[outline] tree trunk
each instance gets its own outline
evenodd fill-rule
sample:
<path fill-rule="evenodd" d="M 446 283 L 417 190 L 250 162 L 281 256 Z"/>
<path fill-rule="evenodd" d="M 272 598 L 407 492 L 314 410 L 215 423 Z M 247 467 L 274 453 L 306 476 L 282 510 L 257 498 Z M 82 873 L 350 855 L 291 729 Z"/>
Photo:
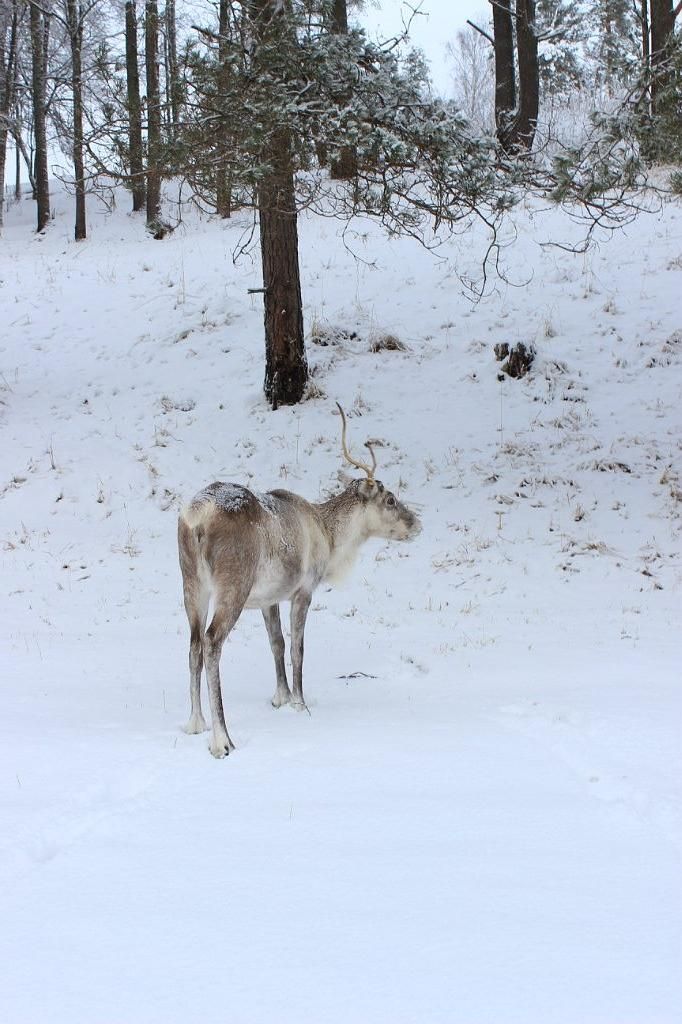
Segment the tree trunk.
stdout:
<path fill-rule="evenodd" d="M 304 343 L 302 303 L 298 254 L 297 217 L 289 128 L 280 124 L 269 126 L 263 153 L 263 162 L 271 170 L 262 178 L 258 191 L 259 222 L 264 291 L 264 315 L 266 358 L 264 391 L 273 408 L 283 404 L 296 404 L 302 398 L 308 374 Z M 250 13 L 255 41 L 255 61 L 261 59 L 267 67 L 268 57 L 279 41 L 290 32 L 286 7 L 278 0 L 251 0 Z"/>
<path fill-rule="evenodd" d="M 672 53 L 671 45 L 675 24 L 675 16 L 673 0 L 650 0 L 650 55 L 652 75 L 652 107 L 654 115 L 663 113 L 663 107 L 667 106 L 665 94 L 672 82 L 673 71 L 668 65 Z"/>
<path fill-rule="evenodd" d="M 33 150 L 28 148 L 21 134 L 21 127 L 18 121 L 18 117 L 15 113 L 14 123 L 15 122 L 14 142 L 24 162 L 32 192 L 32 199 L 37 200 L 38 189 L 34 169 L 34 155 Z M 19 155 L 17 155 L 17 168 L 16 172 L 17 176 L 17 196 L 20 196 L 20 168 Z"/>
<path fill-rule="evenodd" d="M 229 157 L 229 141 L 226 130 L 222 124 L 217 138 L 218 152 L 216 167 L 216 213 L 225 220 L 231 216 L 231 179 Z M 220 0 L 219 9 L 219 31 L 218 54 L 219 64 L 218 81 L 221 109 L 223 102 L 223 96 L 227 94 L 229 70 L 227 62 L 228 53 L 229 25 L 229 11 L 228 0 Z"/>
<path fill-rule="evenodd" d="M 510 0 L 497 0 L 493 7 L 496 77 L 496 113 L 497 135 L 501 148 L 507 153 L 512 154 L 531 149 L 536 129 L 539 105 L 539 78 L 538 45 L 535 21 L 535 0 L 517 0 L 514 13 L 511 9 Z M 518 104 L 516 100 L 512 14 L 515 13 L 518 74 Z"/>
<path fill-rule="evenodd" d="M 176 12 L 175 0 L 166 0 L 165 14 L 168 73 L 168 85 L 170 116 L 170 136 L 172 140 L 176 141 L 179 125 L 182 89 L 179 77 L 177 50 Z"/>
<path fill-rule="evenodd" d="M 510 0 L 499 0 L 493 7 L 495 74 L 495 116 L 497 137 L 501 147 L 505 152 L 510 149 L 510 135 L 516 102 L 514 58 L 514 38 L 512 14 L 510 8 Z"/>
<path fill-rule="evenodd" d="M 157 0 L 145 0 L 145 55 L 147 84 L 148 154 L 146 208 L 148 227 L 157 234 L 160 228 L 161 141 L 161 119 L 158 58 L 158 11 Z"/>
<path fill-rule="evenodd" d="M 665 59 L 669 51 L 669 44 L 674 31 L 675 23 L 674 0 L 650 0 L 651 51 L 652 59 L 655 62 Z"/>
<path fill-rule="evenodd" d="M 5 190 L 4 182 L 5 180 L 5 173 L 7 150 L 7 136 L 8 134 L 6 129 L 0 129 L 0 230 L 2 229 L 4 222 Z"/>
<path fill-rule="evenodd" d="M 76 203 L 75 240 L 85 240 L 86 234 L 85 177 L 83 147 L 83 109 L 82 64 L 83 12 L 79 0 L 67 0 L 67 15 L 72 57 L 73 132 L 73 155 Z"/>
<path fill-rule="evenodd" d="M 650 42 L 649 29 L 648 6 L 649 0 L 641 0 L 641 19 L 642 48 L 644 71 L 647 78 L 650 70 Z"/>
<path fill-rule="evenodd" d="M 343 180 L 352 180 L 357 174 L 357 152 L 352 146 L 343 146 L 340 150 L 337 157 L 331 160 L 330 167 L 330 175 L 332 179 Z M 346 0 L 333 0 L 331 30 L 334 35 L 348 35 L 347 4 Z M 339 105 L 345 104 L 349 97 L 342 94 L 334 98 Z"/>
<path fill-rule="evenodd" d="M 17 75 L 18 21 L 18 7 L 17 0 L 13 2 L 11 16 L 7 7 L 0 11 L 0 119 L 9 117 L 13 108 L 16 89 Z M 3 225 L 5 188 L 4 187 L 7 152 L 8 127 L 0 127 L 0 229 Z"/>
<path fill-rule="evenodd" d="M 290 157 L 290 139 L 286 129 L 279 129 L 270 139 L 265 157 L 272 171 L 261 183 L 258 194 L 261 251 L 263 274 L 266 359 L 264 391 L 274 409 L 283 404 L 296 404 L 302 397 L 309 374 L 305 355 L 302 304 L 298 250 L 297 221 L 293 176 Z"/>
<path fill-rule="evenodd" d="M 337 33 L 348 34 L 347 0 L 333 0 L 332 11 L 332 17 L 333 31 Z"/>
<path fill-rule="evenodd" d="M 146 199 L 143 159 L 142 110 L 140 95 L 138 56 L 137 24 L 135 0 L 126 0 L 125 9 L 126 75 L 127 83 L 129 151 L 129 167 L 132 183 L 133 211 L 137 212 L 144 208 Z"/>
<path fill-rule="evenodd" d="M 37 232 L 42 231 L 50 220 L 50 203 L 46 119 L 46 76 L 49 33 L 49 16 L 44 7 L 29 0 L 32 68 L 32 96 L 35 143 L 35 196 L 37 204 Z"/>
<path fill-rule="evenodd" d="M 516 127 L 517 143 L 531 151 L 536 130 L 539 106 L 539 80 L 538 43 L 535 19 L 535 0 L 517 0 L 517 48 L 519 75 L 519 104 Z"/>
<path fill-rule="evenodd" d="M 15 140 L 15 178 L 14 193 L 15 201 L 20 201 L 21 197 L 21 157 L 19 143 Z"/>

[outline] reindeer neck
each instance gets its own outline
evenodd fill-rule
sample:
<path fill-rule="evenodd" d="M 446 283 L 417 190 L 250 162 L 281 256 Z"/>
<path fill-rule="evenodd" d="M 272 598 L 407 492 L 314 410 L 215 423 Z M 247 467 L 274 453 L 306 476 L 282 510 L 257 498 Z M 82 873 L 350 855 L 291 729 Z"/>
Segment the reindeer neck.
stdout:
<path fill-rule="evenodd" d="M 364 525 L 361 511 L 356 498 L 345 491 L 340 494 L 317 506 L 317 510 L 324 525 L 330 545 L 329 567 L 326 577 L 332 580 L 339 580 L 351 569 L 360 547 L 369 535 Z"/>

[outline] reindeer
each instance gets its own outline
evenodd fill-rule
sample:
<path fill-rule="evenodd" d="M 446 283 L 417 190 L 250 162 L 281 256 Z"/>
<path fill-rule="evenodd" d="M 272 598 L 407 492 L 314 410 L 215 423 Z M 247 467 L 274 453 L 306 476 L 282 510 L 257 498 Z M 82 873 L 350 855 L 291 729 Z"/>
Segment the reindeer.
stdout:
<path fill-rule="evenodd" d="M 307 710 L 303 696 L 302 673 L 305 623 L 313 592 L 322 582 L 337 583 L 351 568 L 362 544 L 371 536 L 407 542 L 422 530 L 418 518 L 374 477 L 377 463 L 372 446 L 366 442 L 372 457 L 372 467 L 352 457 L 346 445 L 346 416 L 337 402 L 342 420 L 342 452 L 347 463 L 365 472 L 365 478 L 353 480 L 341 493 L 322 503 L 312 503 L 291 492 L 278 489 L 260 495 L 238 484 L 218 482 L 206 486 L 180 513 L 178 527 L 179 558 L 183 581 L 184 602 L 190 626 L 189 660 L 191 712 L 185 731 L 193 735 L 208 729 L 202 713 L 200 691 L 202 667 L 205 662 L 213 731 L 208 750 L 218 759 L 235 749 L 225 725 L 219 668 L 222 646 L 244 608 L 262 610 L 276 668 L 276 690 L 271 702 L 275 709 L 288 704 L 299 710 Z M 291 655 L 294 691 L 289 689 L 285 667 L 285 647 L 278 606 L 283 600 L 291 602 Z M 215 607 L 210 625 L 205 629 L 211 596 Z"/>

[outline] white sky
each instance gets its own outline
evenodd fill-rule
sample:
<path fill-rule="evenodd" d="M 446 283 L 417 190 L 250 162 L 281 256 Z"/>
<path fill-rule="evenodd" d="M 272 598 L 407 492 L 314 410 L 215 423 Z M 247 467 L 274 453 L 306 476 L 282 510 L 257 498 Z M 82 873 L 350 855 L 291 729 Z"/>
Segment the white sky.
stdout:
<path fill-rule="evenodd" d="M 414 44 L 423 50 L 431 66 L 433 80 L 437 92 L 447 96 L 451 93 L 450 74 L 445 53 L 446 44 L 454 39 L 457 30 L 465 26 L 466 19 L 470 18 L 483 26 L 489 18 L 489 6 L 485 0 L 420 0 L 416 0 L 409 6 L 418 7 L 422 13 L 413 19 L 411 37 Z M 371 36 L 391 36 L 401 30 L 402 18 L 409 18 L 409 7 L 405 0 L 379 0 L 379 9 L 369 5 L 375 0 L 369 0 L 367 10 L 360 16 L 360 20 L 367 28 Z"/>

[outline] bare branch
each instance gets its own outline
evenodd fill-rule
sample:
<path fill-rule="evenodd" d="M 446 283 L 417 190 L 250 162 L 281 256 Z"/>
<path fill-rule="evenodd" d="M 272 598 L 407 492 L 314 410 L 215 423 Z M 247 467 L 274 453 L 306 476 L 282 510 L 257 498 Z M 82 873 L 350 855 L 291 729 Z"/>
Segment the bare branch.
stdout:
<path fill-rule="evenodd" d="M 493 37 L 469 19 L 466 19 L 466 23 L 479 33 L 494 46 L 494 41 Z"/>

